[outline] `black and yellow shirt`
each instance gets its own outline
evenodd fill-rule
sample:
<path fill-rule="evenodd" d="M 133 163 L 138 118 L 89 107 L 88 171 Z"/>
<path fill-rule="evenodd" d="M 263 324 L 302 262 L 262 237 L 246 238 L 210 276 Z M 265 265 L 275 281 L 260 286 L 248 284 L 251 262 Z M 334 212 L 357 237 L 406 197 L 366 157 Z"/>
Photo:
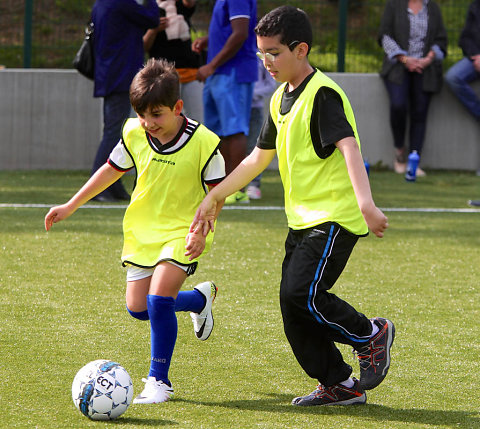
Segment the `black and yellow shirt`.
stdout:
<path fill-rule="evenodd" d="M 354 136 L 359 144 L 354 115 L 349 101 L 341 88 L 332 80 L 317 69 L 304 82 L 290 94 L 286 92 L 287 84 L 281 85 L 273 95 L 270 104 L 270 116 L 263 128 L 257 144 L 262 149 L 276 149 L 279 162 L 279 169 L 284 188 L 285 208 L 289 227 L 295 230 L 304 229 L 327 222 L 336 222 L 354 234 L 363 235 L 367 233 L 368 229 L 357 202 L 343 156 L 334 144 L 345 137 Z M 331 111 L 325 107 L 337 105 Z"/>

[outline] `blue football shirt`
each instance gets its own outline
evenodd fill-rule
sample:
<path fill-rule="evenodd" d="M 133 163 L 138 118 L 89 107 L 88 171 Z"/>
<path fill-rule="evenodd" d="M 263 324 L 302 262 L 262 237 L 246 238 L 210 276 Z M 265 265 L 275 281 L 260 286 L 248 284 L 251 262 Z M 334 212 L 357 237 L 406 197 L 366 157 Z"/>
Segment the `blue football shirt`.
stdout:
<path fill-rule="evenodd" d="M 229 36 L 232 34 L 231 21 L 237 18 L 249 18 L 249 34 L 247 39 L 235 56 L 217 69 L 215 74 L 229 74 L 233 68 L 236 70 L 237 82 L 253 82 L 257 80 L 256 36 L 254 31 L 257 21 L 257 4 L 256 0 L 217 0 L 214 7 L 209 28 L 209 36 L 207 61 L 210 62 L 224 46 Z"/>

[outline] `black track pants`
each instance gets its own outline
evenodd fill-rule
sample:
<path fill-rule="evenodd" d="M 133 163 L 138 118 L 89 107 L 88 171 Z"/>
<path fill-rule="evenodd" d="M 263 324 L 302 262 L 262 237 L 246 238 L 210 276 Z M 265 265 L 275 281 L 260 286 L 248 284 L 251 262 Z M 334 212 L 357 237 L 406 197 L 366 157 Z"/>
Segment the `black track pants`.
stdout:
<path fill-rule="evenodd" d="M 298 231 L 290 230 L 285 243 L 286 254 L 282 267 L 282 277 L 280 289 L 280 301 L 285 333 L 295 355 L 302 368 L 311 377 L 317 379 L 327 387 L 348 378 L 352 371 L 351 365 L 346 364 L 335 342 L 358 346 L 369 339 L 372 329 L 369 319 L 364 315 L 358 312 L 349 304 L 328 291 L 334 284 L 342 272 L 359 237 L 334 223 L 326 223 L 312 228 Z"/>

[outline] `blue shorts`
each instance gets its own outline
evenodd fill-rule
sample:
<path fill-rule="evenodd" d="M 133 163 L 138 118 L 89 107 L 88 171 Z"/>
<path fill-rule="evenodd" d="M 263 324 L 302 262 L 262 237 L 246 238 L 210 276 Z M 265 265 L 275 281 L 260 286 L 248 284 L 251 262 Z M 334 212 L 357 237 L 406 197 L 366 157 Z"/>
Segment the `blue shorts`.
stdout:
<path fill-rule="evenodd" d="M 204 125 L 220 137 L 225 137 L 240 133 L 249 134 L 249 125 L 254 83 L 240 83 L 236 81 L 234 69 L 230 74 L 215 74 L 209 77 L 206 81 L 203 92 L 204 110 Z"/>

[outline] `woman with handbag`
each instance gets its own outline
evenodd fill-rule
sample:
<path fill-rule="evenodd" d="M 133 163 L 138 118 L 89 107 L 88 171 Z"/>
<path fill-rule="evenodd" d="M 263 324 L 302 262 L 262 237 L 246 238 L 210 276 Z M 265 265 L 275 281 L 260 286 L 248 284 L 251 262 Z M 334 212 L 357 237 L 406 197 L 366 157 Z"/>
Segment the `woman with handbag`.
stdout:
<path fill-rule="evenodd" d="M 129 88 L 133 78 L 141 68 L 144 62 L 143 35 L 150 28 L 156 28 L 159 24 L 159 9 L 155 0 L 146 0 L 142 2 L 135 0 L 97 0 L 93 6 L 92 15 L 92 20 L 94 28 L 94 37 L 93 41 L 95 61 L 94 80 L 94 97 L 103 97 L 103 136 L 92 167 L 92 175 L 106 162 L 110 153 L 120 139 L 122 123 L 130 116 L 131 108 L 129 97 Z M 129 195 L 120 180 L 95 197 L 95 201 L 108 202 L 129 199 Z"/>
<path fill-rule="evenodd" d="M 382 17 L 378 40 L 385 53 L 382 69 L 380 73 L 384 80 L 390 101 L 390 123 L 394 140 L 395 154 L 394 171 L 403 175 L 406 171 L 406 157 L 405 140 L 407 116 L 410 120 L 410 141 L 409 152 L 417 151 L 420 156 L 422 150 L 426 128 L 428 110 L 432 94 L 440 91 L 443 79 L 442 61 L 447 54 L 447 35 L 439 6 L 432 0 L 388 0 Z M 426 173 L 418 167 L 416 175 L 421 176 Z"/>

